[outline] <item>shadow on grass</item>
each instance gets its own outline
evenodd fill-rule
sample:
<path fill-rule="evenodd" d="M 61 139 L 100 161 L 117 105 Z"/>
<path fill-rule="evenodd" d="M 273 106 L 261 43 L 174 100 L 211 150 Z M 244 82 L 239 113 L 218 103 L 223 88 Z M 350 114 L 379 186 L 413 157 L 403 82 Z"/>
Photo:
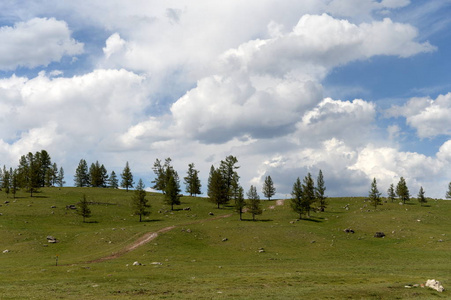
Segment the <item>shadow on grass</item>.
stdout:
<path fill-rule="evenodd" d="M 306 221 L 318 223 L 324 222 L 323 221 L 311 218 L 303 218 L 299 220 L 302 221 Z"/>
<path fill-rule="evenodd" d="M 97 221 L 85 221 L 82 223 L 93 224 L 100 223 Z"/>
<path fill-rule="evenodd" d="M 152 219 L 150 220 L 142 220 L 141 223 L 150 223 L 163 221 L 160 219 Z"/>
<path fill-rule="evenodd" d="M 41 198 L 50 198 L 48 196 L 38 195 L 33 195 L 33 196 L 29 198 L 33 199 L 38 198 L 36 199 Z M 17 196 L 16 198 L 18 198 Z"/>
<path fill-rule="evenodd" d="M 250 219 L 243 219 L 240 221 L 248 222 L 246 221 L 255 222 L 270 222 L 274 220 L 270 219 L 254 219 L 256 220 Z"/>

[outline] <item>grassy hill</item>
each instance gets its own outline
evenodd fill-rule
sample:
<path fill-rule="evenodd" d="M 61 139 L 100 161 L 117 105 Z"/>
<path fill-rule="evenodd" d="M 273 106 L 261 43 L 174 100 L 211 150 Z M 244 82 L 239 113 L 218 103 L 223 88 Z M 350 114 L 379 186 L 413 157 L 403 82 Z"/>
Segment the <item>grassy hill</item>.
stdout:
<path fill-rule="evenodd" d="M 19 193 L 17 200 L 0 193 L 0 299 L 128 299 L 344 299 L 448 299 L 449 291 L 439 293 L 428 289 L 404 287 L 410 285 L 423 283 L 428 279 L 439 279 L 446 289 L 451 287 L 451 217 L 451 201 L 432 200 L 422 208 L 416 201 L 405 205 L 386 203 L 375 210 L 360 198 L 331 198 L 325 213 L 313 213 L 309 220 L 296 221 L 297 215 L 291 211 L 288 199 L 282 206 L 273 201 L 262 201 L 265 209 L 255 222 L 250 221 L 251 215 L 243 215 L 250 220 L 241 221 L 231 207 L 216 210 L 215 205 L 202 198 L 183 197 L 180 210 L 172 212 L 162 202 L 162 195 L 148 193 L 152 214 L 140 223 L 138 217 L 131 215 L 130 201 L 133 191 L 89 188 L 46 188 L 34 197 Z M 115 259 L 94 263 L 88 262 L 119 252 L 143 235 L 170 226 L 176 226 L 148 243 Z M 77 204 L 84 193 L 91 202 L 92 217 L 84 224 L 74 210 L 66 209 L 66 205 Z M 49 235 L 56 237 L 60 242 L 50 245 L 45 238 Z M 376 231 L 385 232 L 386 238 L 373 238 Z M 353 229 L 355 233 L 344 233 L 345 228 Z M 132 266 L 135 260 L 144 265 Z M 187 206 L 192 210 L 181 210 Z"/>

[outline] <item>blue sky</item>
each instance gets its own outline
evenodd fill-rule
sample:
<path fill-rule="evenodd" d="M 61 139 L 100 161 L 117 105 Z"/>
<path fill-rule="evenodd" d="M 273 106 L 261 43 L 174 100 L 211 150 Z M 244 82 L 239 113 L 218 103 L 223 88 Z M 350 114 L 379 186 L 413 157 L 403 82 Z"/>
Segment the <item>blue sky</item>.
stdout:
<path fill-rule="evenodd" d="M 170 157 L 182 178 L 189 163 L 195 162 L 205 186 L 210 167 L 231 154 L 239 159 L 241 182 L 246 191 L 252 183 L 259 191 L 265 176 L 271 175 L 281 198 L 289 194 L 296 178 L 323 170 L 329 196 L 366 195 L 374 177 L 383 193 L 403 175 L 414 196 L 422 185 L 429 197 L 443 197 L 451 177 L 451 74 L 451 1 L 368 0 L 240 1 L 79 1 L 75 3 L 42 0 L 38 1 L 1 1 L 0 13 L 0 164 L 14 167 L 22 154 L 46 149 L 56 163 L 64 168 L 69 186 L 80 159 L 104 164 L 108 170 L 120 173 L 128 160 L 137 180 L 142 177 L 148 187 L 153 177 L 151 168 L 156 158 Z"/>

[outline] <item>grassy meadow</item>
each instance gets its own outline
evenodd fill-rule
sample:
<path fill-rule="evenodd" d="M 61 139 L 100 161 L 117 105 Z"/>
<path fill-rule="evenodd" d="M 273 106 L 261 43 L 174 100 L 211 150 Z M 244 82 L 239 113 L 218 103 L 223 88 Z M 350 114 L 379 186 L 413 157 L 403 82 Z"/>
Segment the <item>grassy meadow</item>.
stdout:
<path fill-rule="evenodd" d="M 139 217 L 131 215 L 131 191 L 94 188 L 44 188 L 31 199 L 28 194 L 18 192 L 16 200 L 2 192 L 0 198 L 0 299 L 305 299 L 451 299 L 449 290 L 441 293 L 428 289 L 404 286 L 423 283 L 428 279 L 440 280 L 446 289 L 451 289 L 451 201 L 430 199 L 425 207 L 414 201 L 405 205 L 386 203 L 374 210 L 363 198 L 330 198 L 328 207 L 324 213 L 312 213 L 311 219 L 297 220 L 298 215 L 291 211 L 288 199 L 283 205 L 276 205 L 276 201 L 262 201 L 265 210 L 254 223 L 250 214 L 242 214 L 246 220 L 241 221 L 231 206 L 219 209 L 205 199 L 184 196 L 174 212 L 164 205 L 161 194 L 147 193 L 151 206 L 151 214 L 140 223 Z M 98 262 L 89 262 L 121 251 L 146 233 L 154 232 L 170 226 L 176 226 L 146 244 L 117 258 Z M 84 193 L 91 204 L 92 217 L 85 224 L 75 210 L 66 210 L 66 205 L 77 204 Z M 51 245 L 45 238 L 50 234 L 60 241 Z M 373 238 L 376 231 L 385 232 L 386 238 Z M 344 233 L 345 228 L 353 229 L 355 233 Z M 143 265 L 132 266 L 136 260 Z"/>

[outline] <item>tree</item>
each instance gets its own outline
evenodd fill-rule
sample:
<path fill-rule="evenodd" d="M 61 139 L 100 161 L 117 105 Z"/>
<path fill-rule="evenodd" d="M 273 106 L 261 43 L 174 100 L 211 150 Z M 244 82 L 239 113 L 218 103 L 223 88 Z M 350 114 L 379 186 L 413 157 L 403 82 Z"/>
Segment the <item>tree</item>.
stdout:
<path fill-rule="evenodd" d="M 119 185 L 116 173 L 113 171 L 112 171 L 109 177 L 108 183 L 109 181 L 109 187 L 112 188 L 116 189 L 120 186 Z"/>
<path fill-rule="evenodd" d="M 2 190 L 6 193 L 7 196 L 7 198 L 10 192 L 11 180 L 11 176 L 10 172 L 6 169 L 6 166 L 3 167 L 2 178 L 2 187 L 1 185 Z"/>
<path fill-rule="evenodd" d="M 255 220 L 255 215 L 259 215 L 262 214 L 262 211 L 259 194 L 258 196 L 257 191 L 256 187 L 255 187 L 251 185 L 250 189 L 247 193 L 248 201 L 246 206 L 248 207 L 248 212 L 252 214 L 253 220 L 254 222 Z"/>
<path fill-rule="evenodd" d="M 178 177 L 177 179 L 173 176 L 171 175 L 168 182 L 167 181 L 165 192 L 165 202 L 167 205 L 171 205 L 171 210 L 173 210 L 174 205 L 180 205 L 180 189 L 178 181 Z"/>
<path fill-rule="evenodd" d="M 246 205 L 246 203 L 244 199 L 244 191 L 242 187 L 240 186 L 236 195 L 235 202 L 235 209 L 239 214 L 240 218 L 240 222 L 242 220 L 242 216 L 243 210 Z"/>
<path fill-rule="evenodd" d="M 218 210 L 221 205 L 225 205 L 228 201 L 228 191 L 226 183 L 219 169 L 215 169 L 212 165 L 212 168 L 210 174 L 208 192 L 209 200 L 217 205 Z"/>
<path fill-rule="evenodd" d="M 394 185 L 392 183 L 387 191 L 388 199 L 392 201 L 390 202 L 394 202 L 395 198 L 396 198 L 396 194 L 394 189 Z"/>
<path fill-rule="evenodd" d="M 76 212 L 83 217 L 83 223 L 85 222 L 85 218 L 87 218 L 91 217 L 91 211 L 89 207 L 89 204 L 86 198 L 86 196 L 84 193 L 83 196 L 79 204 L 79 210 Z"/>
<path fill-rule="evenodd" d="M 10 168 L 10 189 L 14 199 L 15 199 L 16 193 L 19 188 L 19 178 L 18 171 L 19 170 Z"/>
<path fill-rule="evenodd" d="M 446 198 L 449 199 L 451 199 L 451 181 L 448 186 L 448 190 L 446 194 Z"/>
<path fill-rule="evenodd" d="M 424 203 L 427 203 L 427 199 L 425 197 L 425 191 L 424 191 L 422 186 L 421 185 L 418 195 L 418 200 L 422 207 Z"/>
<path fill-rule="evenodd" d="M 310 218 L 310 211 L 312 210 L 312 206 L 315 201 L 315 191 L 314 182 L 310 173 L 308 173 L 308 175 L 304 178 L 302 188 L 303 195 L 302 200 L 302 205 L 307 213 L 307 214 Z"/>
<path fill-rule="evenodd" d="M 133 214 L 139 216 L 139 222 L 142 222 L 142 216 L 146 216 L 150 214 L 149 210 L 150 206 L 147 199 L 146 198 L 146 193 L 144 189 L 145 187 L 143 183 L 142 179 L 139 179 L 137 186 L 135 188 L 134 194 L 132 197 L 132 202 Z"/>
<path fill-rule="evenodd" d="M 61 166 L 60 168 L 57 176 L 56 183 L 59 187 L 63 187 L 66 182 L 64 180 L 64 170 Z"/>
<path fill-rule="evenodd" d="M 133 180 L 133 176 L 128 163 L 127 161 L 122 173 L 121 174 L 122 181 L 121 182 L 121 187 L 126 189 L 127 193 L 128 191 L 128 189 L 133 187 L 134 182 Z"/>
<path fill-rule="evenodd" d="M 372 205 L 374 205 L 375 210 L 377 207 L 377 205 L 381 205 L 381 193 L 378 191 L 376 179 L 375 177 L 372 182 L 370 191 L 369 192 L 369 199 Z"/>
<path fill-rule="evenodd" d="M 43 187 L 50 182 L 46 182 L 46 176 L 48 176 L 50 180 L 52 179 L 52 172 L 48 175 L 49 169 L 51 169 L 52 165 L 50 156 L 46 150 L 41 150 L 40 152 L 36 152 L 35 157 L 35 162 L 37 170 L 37 175 L 38 179 L 37 179 L 39 187 Z"/>
<path fill-rule="evenodd" d="M 87 164 L 86 160 L 82 159 L 81 159 L 75 173 L 74 180 L 75 186 L 78 187 L 85 187 L 89 185 L 88 165 Z"/>
<path fill-rule="evenodd" d="M 325 193 L 326 189 L 322 171 L 320 169 L 319 172 L 317 179 L 317 186 L 315 189 L 315 197 L 320 211 L 323 212 L 327 206 L 327 203 Z"/>
<path fill-rule="evenodd" d="M 198 176 L 199 171 L 194 168 L 194 163 L 192 163 L 188 165 L 187 177 L 184 177 L 184 183 L 186 187 L 186 192 L 190 194 L 190 196 L 196 196 L 197 194 L 201 194 L 201 184 L 200 180 Z"/>
<path fill-rule="evenodd" d="M 225 160 L 221 160 L 221 162 L 219 168 L 218 168 L 220 172 L 222 177 L 223 177 L 226 188 L 227 193 L 226 196 L 227 200 L 227 204 L 230 200 L 233 194 L 233 186 L 238 183 L 240 177 L 238 175 L 236 171 L 236 170 L 240 167 L 236 165 L 238 162 L 237 158 L 231 155 L 228 155 Z"/>
<path fill-rule="evenodd" d="M 31 197 L 33 197 L 33 192 L 36 192 L 41 185 L 40 170 L 41 170 L 40 165 L 40 154 L 38 151 L 35 156 L 30 152 L 26 155 L 24 155 L 20 158 L 19 163 L 18 171 L 20 186 L 25 188 L 29 192 Z"/>
<path fill-rule="evenodd" d="M 396 193 L 399 198 L 403 203 L 404 204 L 408 201 L 410 200 L 410 194 L 405 180 L 402 176 L 400 179 L 400 180 L 397 185 L 396 189 Z"/>
<path fill-rule="evenodd" d="M 269 199 L 267 200 L 271 200 L 271 197 L 275 195 L 276 190 L 273 182 L 271 176 L 266 176 L 263 186 L 262 191 L 265 197 Z"/>
<path fill-rule="evenodd" d="M 301 182 L 299 176 L 293 185 L 293 186 L 291 194 L 292 196 L 291 203 L 291 207 L 293 211 L 299 214 L 299 219 L 302 219 L 302 215 L 306 212 L 305 211 L 303 204 L 303 191 Z"/>
<path fill-rule="evenodd" d="M 157 158 L 154 164 L 153 170 L 156 176 L 156 178 L 151 182 L 155 184 L 154 185 L 153 188 L 162 192 L 165 193 L 167 183 L 172 175 L 178 182 L 178 174 L 173 168 L 171 164 L 171 158 L 166 158 L 164 163 L 165 164 L 161 165 L 161 161 Z"/>

